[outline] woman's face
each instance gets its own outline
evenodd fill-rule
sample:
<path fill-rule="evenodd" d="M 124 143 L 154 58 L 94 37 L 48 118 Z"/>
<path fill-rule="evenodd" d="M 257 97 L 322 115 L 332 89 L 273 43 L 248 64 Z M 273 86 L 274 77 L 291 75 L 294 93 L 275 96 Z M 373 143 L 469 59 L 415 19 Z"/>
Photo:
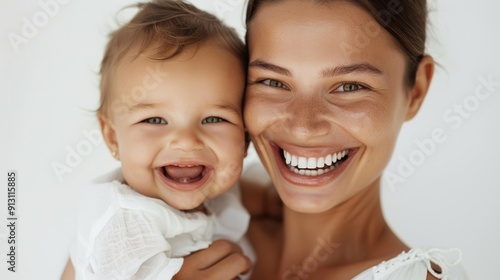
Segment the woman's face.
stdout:
<path fill-rule="evenodd" d="M 253 142 L 281 197 L 287 206 L 299 212 L 317 213 L 330 209 L 371 185 L 378 183 L 382 172 L 389 160 L 402 123 L 415 113 L 411 92 L 404 84 L 405 58 L 393 39 L 367 12 L 352 4 L 342 1 L 333 2 L 329 4 L 316 4 L 312 1 L 290 1 L 262 4 L 249 25 L 248 41 L 250 54 L 247 93 L 244 117 Z"/>

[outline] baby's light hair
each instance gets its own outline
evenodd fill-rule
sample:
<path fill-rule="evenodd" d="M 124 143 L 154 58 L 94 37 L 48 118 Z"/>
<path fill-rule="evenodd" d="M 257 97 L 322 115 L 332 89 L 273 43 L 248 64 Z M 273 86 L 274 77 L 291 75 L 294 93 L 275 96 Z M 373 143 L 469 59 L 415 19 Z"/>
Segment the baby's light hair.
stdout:
<path fill-rule="evenodd" d="M 219 45 L 235 55 L 246 69 L 247 53 L 245 45 L 234 30 L 224 24 L 213 15 L 199 9 L 192 5 L 181 0 L 154 0 L 147 3 L 140 3 L 136 5 L 139 9 L 138 13 L 125 25 L 110 34 L 110 39 L 107 45 L 100 69 L 101 78 L 100 85 L 100 104 L 96 114 L 103 117 L 107 117 L 109 113 L 109 101 L 113 88 L 113 81 L 115 70 L 122 59 L 133 50 L 137 52 L 132 54 L 134 59 L 141 55 L 145 54 L 148 58 L 156 60 L 168 60 L 180 54 L 186 48 L 197 45 L 210 39 L 215 40 Z"/>

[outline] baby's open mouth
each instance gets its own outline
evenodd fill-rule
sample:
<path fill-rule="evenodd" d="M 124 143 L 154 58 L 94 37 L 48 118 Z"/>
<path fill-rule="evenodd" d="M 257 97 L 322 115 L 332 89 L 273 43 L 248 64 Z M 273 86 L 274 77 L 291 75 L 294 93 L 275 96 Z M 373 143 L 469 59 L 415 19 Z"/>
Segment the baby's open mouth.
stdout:
<path fill-rule="evenodd" d="M 163 175 L 167 178 L 173 181 L 180 183 L 191 183 L 200 181 L 203 178 L 206 168 L 204 165 L 189 165 L 173 164 L 171 165 L 167 165 L 162 168 Z"/>
<path fill-rule="evenodd" d="M 289 169 L 293 172 L 300 175 L 311 176 L 319 176 L 331 171 L 339 166 L 348 159 L 350 151 L 349 148 L 341 151 L 323 156 L 324 157 L 302 157 L 294 155 L 290 153 L 285 150 L 282 150 L 282 158 Z"/>

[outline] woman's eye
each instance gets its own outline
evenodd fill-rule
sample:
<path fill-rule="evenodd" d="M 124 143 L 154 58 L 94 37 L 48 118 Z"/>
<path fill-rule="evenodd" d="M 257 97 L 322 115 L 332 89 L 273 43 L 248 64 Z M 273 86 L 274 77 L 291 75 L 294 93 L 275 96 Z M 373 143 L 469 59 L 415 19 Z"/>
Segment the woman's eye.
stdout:
<path fill-rule="evenodd" d="M 362 85 L 358 83 L 354 82 L 346 82 L 344 83 L 335 90 L 338 92 L 351 92 L 361 90 L 366 88 Z"/>
<path fill-rule="evenodd" d="M 271 79 L 266 79 L 259 82 L 261 83 L 268 86 L 272 87 L 276 87 L 285 89 L 289 89 L 288 88 L 286 85 L 279 81 Z"/>
<path fill-rule="evenodd" d="M 219 117 L 210 116 L 212 117 L 208 117 L 202 120 L 202 124 L 212 123 L 216 123 L 224 121 L 225 120 Z"/>
<path fill-rule="evenodd" d="M 142 122 L 150 124 L 167 124 L 166 120 L 162 119 L 164 118 L 158 117 L 151 117 L 153 118 L 148 118 L 142 121 Z"/>

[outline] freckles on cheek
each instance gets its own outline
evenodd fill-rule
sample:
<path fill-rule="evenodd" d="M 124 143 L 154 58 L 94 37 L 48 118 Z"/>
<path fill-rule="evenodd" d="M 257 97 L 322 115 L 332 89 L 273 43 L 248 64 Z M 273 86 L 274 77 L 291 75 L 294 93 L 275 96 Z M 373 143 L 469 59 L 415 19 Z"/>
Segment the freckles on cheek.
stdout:
<path fill-rule="evenodd" d="M 379 141 L 386 139 L 389 125 L 389 121 L 380 108 L 373 108 L 376 106 L 358 106 L 355 108 L 351 108 L 344 110 L 338 114 L 341 123 L 343 123 L 343 127 L 357 138 L 364 139 L 362 138 L 370 139 L 370 142 Z"/>

